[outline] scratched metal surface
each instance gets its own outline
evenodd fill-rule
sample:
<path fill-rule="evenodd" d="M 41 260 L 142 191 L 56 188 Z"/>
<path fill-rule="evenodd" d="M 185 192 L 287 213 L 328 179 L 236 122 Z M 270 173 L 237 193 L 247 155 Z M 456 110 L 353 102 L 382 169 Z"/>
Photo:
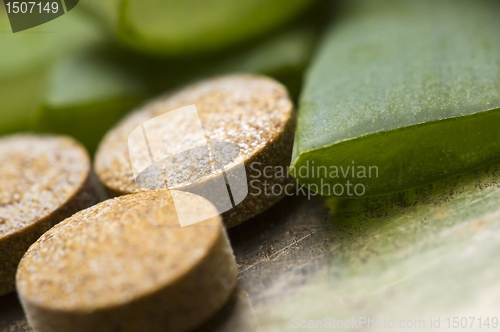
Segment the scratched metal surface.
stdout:
<path fill-rule="evenodd" d="M 311 320 L 322 319 L 327 316 L 342 319 L 364 316 L 374 319 L 423 319 L 426 325 L 413 331 L 428 331 L 430 320 L 440 316 L 443 329 L 448 316 L 500 317 L 500 269 L 497 263 L 500 244 L 500 164 L 494 164 L 483 169 L 422 188 L 382 197 L 350 200 L 298 197 L 288 197 L 258 217 L 229 231 L 239 270 L 239 286 L 229 303 L 196 331 L 293 331 L 292 319 Z M 0 331 L 30 331 L 14 294 L 0 298 Z"/>

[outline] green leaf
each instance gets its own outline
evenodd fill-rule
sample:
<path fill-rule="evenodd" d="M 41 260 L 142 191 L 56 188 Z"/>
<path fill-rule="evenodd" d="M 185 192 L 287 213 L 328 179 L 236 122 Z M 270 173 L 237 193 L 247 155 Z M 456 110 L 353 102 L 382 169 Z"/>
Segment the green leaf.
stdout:
<path fill-rule="evenodd" d="M 45 87 L 47 71 L 54 63 L 72 53 L 78 53 L 90 45 L 97 45 L 104 41 L 100 31 L 76 9 L 67 14 L 47 23 L 22 32 L 12 33 L 4 6 L 0 6 L 0 135 L 17 131 L 33 129 L 35 113 L 40 104 Z"/>
<path fill-rule="evenodd" d="M 498 1 L 445 0 L 441 1 L 384 0 L 370 1 L 351 1 L 330 28 L 307 75 L 300 102 L 298 124 L 292 161 L 291 173 L 300 183 L 321 194 L 348 197 L 357 197 L 351 188 L 351 196 L 347 191 L 347 183 L 364 185 L 366 196 L 386 194 L 420 186 L 474 169 L 500 158 L 500 21 L 498 17 L 500 6 Z M 371 177 L 361 171 L 370 167 L 374 169 Z M 340 185 L 333 191 L 335 184 L 341 184 L 344 189 L 342 195 Z M 336 178 L 335 167 L 339 170 Z"/>
<path fill-rule="evenodd" d="M 145 84 L 138 78 L 112 60 L 95 53 L 88 53 L 72 57 L 58 63 L 51 72 L 50 82 L 41 107 L 36 116 L 38 130 L 72 135 L 85 145 L 90 153 L 94 152 L 100 140 L 105 133 L 119 118 L 147 96 Z"/>
<path fill-rule="evenodd" d="M 202 70 L 194 75 L 199 77 L 232 73 L 237 72 L 253 73 L 267 75 L 273 77 L 281 82 L 286 86 L 294 99 L 298 96 L 303 77 L 303 73 L 309 62 L 312 55 L 317 38 L 318 33 L 316 27 L 309 25 L 303 25 L 298 27 L 271 37 L 253 46 L 238 52 L 233 52 L 227 56 L 210 65 L 206 69 Z"/>
<path fill-rule="evenodd" d="M 297 91 L 302 73 L 310 58 L 317 33 L 313 27 L 304 26 L 284 32 L 262 42 L 224 57 L 198 63 L 165 61 L 137 55 L 112 46 L 88 50 L 80 55 L 74 55 L 60 62 L 51 70 L 48 88 L 44 94 L 42 104 L 36 115 L 37 130 L 68 134 L 82 142 L 92 154 L 104 134 L 124 114 L 129 111 L 137 104 L 154 93 L 159 93 L 186 83 L 209 76 L 237 72 L 247 72 L 271 75 L 282 80 Z"/>
<path fill-rule="evenodd" d="M 175 56 L 216 51 L 261 35 L 278 27 L 292 18 L 313 1 L 311 0 L 242 0 L 238 1 L 218 0 L 205 0 L 201 1 L 191 0 L 180 1 L 174 0 L 108 0 L 85 3 L 86 8 L 100 18 L 107 26 L 111 28 L 122 42 L 140 51 L 148 53 Z"/>
<path fill-rule="evenodd" d="M 369 317 L 373 320 L 393 320 L 398 324 L 400 320 L 424 320 L 426 325 L 418 331 L 430 330 L 430 319 L 441 319 L 441 328 L 447 328 L 446 317 L 496 317 L 499 309 L 500 287 L 500 271 L 496 266 L 500 249 L 500 164 L 496 163 L 474 172 L 444 180 L 424 187 L 384 196 L 352 200 L 333 198 L 325 199 L 331 211 L 326 218 L 317 205 L 297 216 L 295 224 L 286 224 L 287 229 L 307 229 L 310 233 L 306 244 L 299 245 L 280 261 L 263 264 L 253 274 L 242 280 L 244 286 L 253 277 L 267 275 L 264 271 L 273 271 L 275 275 L 282 272 L 282 280 L 294 280 L 297 286 L 270 296 L 272 289 L 261 291 L 260 301 L 255 308 L 262 331 L 281 331 L 290 325 L 293 317 L 309 320 L 321 320 L 325 317 L 347 320 Z M 263 301 L 268 295 L 273 301 Z M 473 329 L 479 330 L 476 322 Z"/>
<path fill-rule="evenodd" d="M 0 135 L 21 131 L 32 130 L 33 128 L 34 115 L 39 105 L 43 91 L 43 87 L 46 81 L 45 71 L 39 70 L 26 75 L 21 75 L 17 78 L 13 78 L 0 83 Z"/>

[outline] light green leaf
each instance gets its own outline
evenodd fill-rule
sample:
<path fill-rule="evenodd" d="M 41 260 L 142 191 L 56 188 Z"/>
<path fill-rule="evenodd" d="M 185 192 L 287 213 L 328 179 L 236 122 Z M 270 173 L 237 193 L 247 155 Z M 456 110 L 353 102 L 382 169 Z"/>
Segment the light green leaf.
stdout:
<path fill-rule="evenodd" d="M 50 77 L 48 89 L 44 97 L 43 103 L 36 116 L 37 117 L 37 130 L 68 134 L 76 138 L 86 146 L 92 154 L 104 134 L 119 118 L 147 96 L 147 86 L 136 76 L 111 60 L 96 54 L 91 53 L 72 57 L 58 63 L 54 68 Z"/>
<path fill-rule="evenodd" d="M 172 56 L 192 55 L 198 53 L 211 52 L 252 39 L 278 27 L 295 16 L 310 4 L 313 0 L 242 0 L 238 1 L 218 0 L 186 0 L 182 1 L 172 0 L 108 0 L 95 2 L 85 3 L 86 8 L 102 19 L 115 33 L 122 42 L 142 52 Z"/>
<path fill-rule="evenodd" d="M 181 63 L 139 56 L 114 47 L 91 49 L 80 55 L 75 55 L 59 62 L 51 71 L 48 88 L 43 97 L 42 105 L 36 115 L 37 130 L 68 134 L 78 139 L 93 153 L 102 136 L 123 115 L 148 96 L 209 76 L 225 74 L 233 72 L 245 72 L 267 74 L 280 79 L 297 93 L 303 71 L 309 60 L 317 34 L 315 28 L 303 26 L 290 31 L 286 31 L 260 43 L 223 57 L 200 63 L 186 62 Z"/>
<path fill-rule="evenodd" d="M 17 131 L 33 129 L 35 112 L 40 104 L 45 87 L 47 71 L 53 64 L 72 53 L 78 53 L 90 45 L 98 45 L 105 41 L 99 29 L 81 14 L 77 8 L 66 14 L 54 20 L 39 26 L 17 33 L 12 33 L 4 6 L 0 6 L 0 135 Z"/>
<path fill-rule="evenodd" d="M 284 290 L 274 297 L 268 295 L 281 284 L 277 280 L 270 289 L 261 290 L 259 301 L 254 305 L 262 331 L 282 331 L 291 328 L 294 316 L 304 320 L 322 320 L 326 317 L 347 320 L 369 317 L 373 320 L 393 320 L 397 325 L 402 320 L 423 320 L 426 324 L 416 331 L 431 331 L 430 320 L 440 318 L 442 330 L 447 328 L 446 317 L 477 317 L 472 330 L 479 330 L 477 318 L 498 317 L 500 306 L 500 269 L 496 268 L 500 248 L 500 164 L 496 163 L 477 171 L 397 194 L 353 200 L 330 198 L 326 199 L 331 216 L 324 218 L 317 206 L 307 214 L 309 221 L 296 224 L 302 228 L 312 230 L 304 241 L 280 261 L 263 264 L 253 273 L 241 279 L 244 286 L 251 283 L 248 279 L 272 271 L 285 280 L 295 280 L 295 288 Z M 399 330 L 395 329 L 385 328 L 376 329 L 382 331 Z M 366 324 L 358 330 L 368 330 Z M 300 273 L 302 265 L 307 273 Z"/>

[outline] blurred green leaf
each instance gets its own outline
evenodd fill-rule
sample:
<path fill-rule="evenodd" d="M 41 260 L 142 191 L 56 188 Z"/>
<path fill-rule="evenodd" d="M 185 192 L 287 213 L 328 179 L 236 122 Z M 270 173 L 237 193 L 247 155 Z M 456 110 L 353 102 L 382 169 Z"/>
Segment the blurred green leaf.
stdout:
<path fill-rule="evenodd" d="M 94 152 L 101 138 L 110 127 L 125 113 L 147 96 L 147 87 L 141 80 L 125 69 L 116 64 L 111 60 L 93 53 L 82 55 L 77 55 L 61 61 L 54 67 L 49 80 L 48 90 L 36 117 L 38 130 L 68 134 L 76 138 L 88 148 L 90 153 Z"/>
<path fill-rule="evenodd" d="M 300 85 L 303 71 L 307 65 L 312 54 L 318 33 L 317 27 L 310 24 L 302 24 L 297 27 L 271 36 L 260 42 L 219 57 L 208 58 L 203 61 L 178 61 L 153 58 L 130 52 L 115 45 L 92 47 L 58 62 L 50 71 L 49 81 L 36 116 L 36 129 L 42 131 L 69 134 L 83 143 L 92 154 L 103 135 L 122 116 L 147 97 L 211 76 L 239 72 L 259 73 L 272 76 L 283 82 L 296 98 Z"/>
<path fill-rule="evenodd" d="M 131 47 L 143 52 L 155 54 L 175 56 L 190 55 L 214 51 L 247 41 L 275 29 L 291 19 L 308 6 L 314 0 L 242 0 L 238 1 L 224 0 L 186 0 L 182 1 L 172 0 L 101 0 L 82 4 L 90 11 L 100 18 L 103 23 L 116 33 L 120 40 Z"/>
<path fill-rule="evenodd" d="M 45 88 L 47 71 L 54 63 L 72 53 L 78 53 L 90 45 L 96 45 L 105 41 L 101 34 L 100 30 L 75 10 L 52 21 L 28 30 L 12 34 L 4 7 L 0 5 L 0 135 L 17 131 L 34 129 L 34 115 L 40 103 Z"/>
<path fill-rule="evenodd" d="M 207 69 L 202 75 L 212 75 L 229 73 L 234 72 L 240 72 L 259 73 L 274 77 L 285 85 L 295 100 L 298 96 L 302 81 L 303 73 L 311 58 L 314 50 L 317 38 L 318 32 L 316 27 L 307 25 L 295 28 L 268 39 L 248 50 L 231 55 Z"/>

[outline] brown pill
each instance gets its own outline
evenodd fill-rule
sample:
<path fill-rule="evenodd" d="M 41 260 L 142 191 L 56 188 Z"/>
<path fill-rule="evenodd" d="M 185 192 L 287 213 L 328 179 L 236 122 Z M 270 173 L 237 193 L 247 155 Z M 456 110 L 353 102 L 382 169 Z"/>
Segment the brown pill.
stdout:
<path fill-rule="evenodd" d="M 196 83 L 150 102 L 129 115 L 105 136 L 96 154 L 95 163 L 96 173 L 111 195 L 115 196 L 152 189 L 173 189 L 193 192 L 210 200 L 222 213 L 225 226 L 232 227 L 262 212 L 280 200 L 285 194 L 283 187 L 291 181 L 287 176 L 273 176 L 278 166 L 282 171 L 289 165 L 293 141 L 293 131 L 295 127 L 295 116 L 292 102 L 285 87 L 274 80 L 267 77 L 241 74 L 219 77 Z M 138 175 L 133 168 L 135 155 L 140 155 L 145 164 L 150 163 L 149 168 Z M 227 189 L 219 185 L 225 181 L 231 192 L 231 202 L 218 202 L 216 196 L 222 197 Z M 199 120 L 194 121 L 189 112 L 178 112 L 179 109 L 186 109 L 191 105 L 195 106 Z M 169 151 L 184 151 L 165 158 Z M 283 190 L 268 190 L 274 185 L 281 186 Z M 267 167 L 266 176 L 262 171 Z M 141 139 L 133 140 L 134 135 Z M 221 191 L 214 190 L 218 186 Z"/>
<path fill-rule="evenodd" d="M 27 252 L 19 264 L 16 282 L 19 295 L 29 321 L 36 331 L 45 332 L 158 331 L 185 331 L 193 328 L 205 320 L 228 300 L 236 284 L 237 267 L 222 221 L 213 205 L 201 197 L 185 192 L 158 190 L 128 195 L 108 200 L 78 213 L 62 222 L 44 234 Z M 213 216 L 203 221 L 181 227 L 178 215 L 185 215 L 187 211 L 194 216 Z"/>
<path fill-rule="evenodd" d="M 23 134 L 2 137 L 0 141 L 0 295 L 10 292 L 15 291 L 15 276 L 17 265 L 25 252 L 42 234 L 54 225 L 76 212 L 98 202 L 95 186 L 96 182 L 92 177 L 89 157 L 83 147 L 72 139 L 62 136 Z"/>

